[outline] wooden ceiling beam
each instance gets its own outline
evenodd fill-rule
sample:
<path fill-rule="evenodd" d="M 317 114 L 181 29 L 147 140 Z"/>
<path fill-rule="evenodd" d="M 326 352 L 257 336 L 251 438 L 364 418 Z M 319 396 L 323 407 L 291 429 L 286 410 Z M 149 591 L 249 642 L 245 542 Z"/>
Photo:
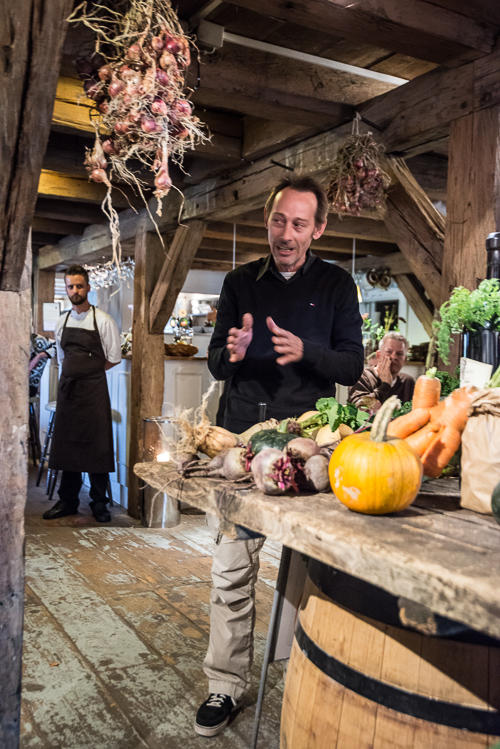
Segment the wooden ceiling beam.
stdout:
<path fill-rule="evenodd" d="M 226 272 L 233 268 L 233 256 L 231 251 L 218 249 L 208 249 L 202 243 L 195 257 L 194 262 L 201 261 L 210 261 L 219 264 L 224 264 Z M 234 265 L 236 266 L 257 260 L 265 256 L 265 252 L 256 252 L 244 251 L 236 253 Z M 332 262 L 344 261 L 345 255 L 341 253 L 337 253 L 321 250 L 314 253 L 319 257 Z"/>
<path fill-rule="evenodd" d="M 388 151 L 407 152 L 432 151 L 437 143 L 449 137 L 450 122 L 480 109 L 491 106 L 500 101 L 500 86 L 498 82 L 500 70 L 500 51 L 496 51 L 486 58 L 451 70 L 436 69 L 402 86 L 395 92 L 390 92 L 362 105 L 358 108 L 361 115 L 377 129 L 378 135 Z"/>
<path fill-rule="evenodd" d="M 380 120 L 380 139 L 389 142 L 392 149 L 401 151 L 429 138 L 429 134 L 441 130 L 447 136 L 450 121 L 463 116 L 464 112 L 500 102 L 500 51 L 492 54 L 485 60 L 467 64 L 458 69 L 431 72 L 371 102 L 363 110 L 370 122 Z M 300 173 L 325 177 L 341 143 L 351 130 L 350 123 L 274 153 L 273 162 L 267 157 L 236 169 L 223 177 L 205 181 L 184 191 L 183 220 L 202 219 L 233 220 L 243 213 L 262 208 L 270 189 L 287 173 L 281 164 Z M 106 227 L 88 227 L 81 242 L 89 244 L 88 251 L 107 248 L 110 244 L 110 234 Z M 162 231 L 175 227 L 181 202 L 177 195 L 170 193 L 159 224 Z M 136 234 L 138 219 L 131 211 L 125 211 L 121 218 L 121 232 L 124 240 Z M 62 240 L 60 252 L 69 252 L 75 241 Z M 73 248 L 83 254 L 84 248 Z M 152 203 L 152 211 L 157 207 Z"/>
<path fill-rule="evenodd" d="M 94 105 L 94 102 L 86 98 L 83 91 L 82 83 L 78 80 L 61 76 L 58 82 L 57 90 L 52 119 L 52 127 L 58 131 L 69 134 L 79 131 L 83 134 L 89 134 L 93 136 L 95 131 L 90 119 L 90 111 Z M 209 142 L 198 144 L 193 150 L 206 158 L 213 159 L 231 160 L 241 158 L 242 142 L 240 135 L 235 136 L 217 132 L 217 127 L 222 125 L 223 121 L 222 117 L 212 116 L 205 113 L 207 122 L 212 124 L 210 128 L 211 137 Z M 224 122 L 224 126 L 227 131 L 229 119 L 239 120 L 228 115 Z M 241 131 L 241 124 L 234 124 L 234 130 Z M 101 127 L 101 133 L 105 135 L 105 129 Z M 84 154 L 83 148 L 81 158 L 83 162 Z"/>
<path fill-rule="evenodd" d="M 293 4 L 285 0 L 231 0 L 232 4 L 290 23 L 323 31 L 327 29 L 332 34 L 369 43 L 375 40 L 378 46 L 418 58 L 438 63 L 444 63 L 453 60 L 471 60 L 490 53 L 493 47 L 497 30 L 493 23 L 488 22 L 488 14 L 480 20 L 469 18 L 449 7 L 440 7 L 424 0 L 365 0 L 361 3 L 347 3 L 343 0 L 294 0 Z"/>
<path fill-rule="evenodd" d="M 35 216 L 31 225 L 33 232 L 42 232 L 56 234 L 54 235 L 66 236 L 70 234 L 81 234 L 85 228 L 85 224 L 62 220 L 55 220 L 47 218 L 43 218 Z"/>
<path fill-rule="evenodd" d="M 355 259 L 355 272 L 359 273 L 368 271 L 372 269 L 381 270 L 390 270 L 391 275 L 395 276 L 399 274 L 407 274 L 411 272 L 411 269 L 407 259 L 401 252 L 396 252 L 383 256 L 371 256 L 359 257 Z M 340 261 L 339 266 L 350 272 L 352 271 L 352 261 Z"/>
<path fill-rule="evenodd" d="M 202 158 L 198 155 L 193 155 L 186 153 L 183 165 L 182 187 L 191 185 L 195 185 L 202 181 L 210 179 L 215 179 L 239 167 L 242 163 L 241 159 L 223 162 Z"/>
<path fill-rule="evenodd" d="M 335 213 L 330 212 L 328 218 L 327 226 L 322 237 L 347 237 L 367 240 L 371 242 L 392 242 L 392 238 L 385 226 L 381 218 L 375 217 L 371 218 L 346 216 L 340 219 Z M 238 216 L 236 221 L 237 225 L 263 227 L 263 209 L 258 209 Z"/>
<path fill-rule="evenodd" d="M 292 60 L 272 54 L 245 48 L 232 44 L 225 44 L 223 48 L 210 55 L 202 56 L 198 79 L 198 69 L 191 71 L 187 81 L 192 85 L 196 82 L 198 87 L 194 94 L 194 102 L 206 90 L 219 92 L 219 107 L 221 103 L 220 93 L 230 97 L 231 108 L 238 109 L 239 97 L 249 102 L 251 111 L 246 108 L 243 112 L 268 117 L 263 108 L 265 104 L 272 109 L 272 118 L 294 122 L 304 121 L 304 115 L 309 115 L 309 123 L 316 127 L 328 124 L 337 124 L 351 117 L 352 113 L 351 107 L 392 89 L 394 85 L 339 71 L 324 68 L 297 60 Z"/>
<path fill-rule="evenodd" d="M 250 227 L 236 226 L 236 233 L 235 240 L 237 244 L 241 242 L 269 246 L 267 236 L 267 232 L 262 222 L 262 227 Z M 204 237 L 211 239 L 233 241 L 233 225 L 228 223 L 220 222 L 213 222 L 208 224 Z"/>
<path fill-rule="evenodd" d="M 106 223 L 107 219 L 99 206 L 87 203 L 72 202 L 67 200 L 60 200 L 50 197 L 38 197 L 35 207 L 35 217 L 57 221 L 74 222 L 78 224 L 82 223 L 87 225 L 92 224 Z M 67 232 L 71 234 L 75 232 Z"/>
<path fill-rule="evenodd" d="M 32 231 L 32 241 L 34 245 L 41 246 L 57 243 L 60 238 L 60 234 L 56 232 L 38 231 Z"/>
<path fill-rule="evenodd" d="M 38 186 L 38 195 L 42 197 L 53 197 L 65 200 L 76 200 L 84 202 L 101 204 L 106 195 L 107 189 L 104 185 L 91 182 L 87 179 L 42 169 Z M 116 189 L 113 194 L 113 203 L 116 208 L 127 208 L 131 205 L 141 206 L 141 203 L 129 187 L 120 186 L 125 195 Z"/>
<path fill-rule="evenodd" d="M 332 237 L 313 242 L 311 248 L 314 253 L 321 251 L 328 252 L 332 252 L 345 255 L 352 255 L 353 249 L 352 238 Z M 356 253 L 363 254 L 384 255 L 397 249 L 397 245 L 391 242 L 372 242 L 364 240 L 360 240 L 356 242 Z M 232 251 L 233 247 L 233 242 L 232 235 L 226 235 L 226 238 L 214 238 L 209 236 L 209 232 L 206 232 L 202 242 L 202 246 L 211 249 L 221 249 Z M 256 242 L 252 238 L 248 239 L 236 241 L 236 248 L 245 249 L 252 249 L 264 255 L 268 254 L 269 250 L 268 240 Z M 225 236 L 220 233 L 220 237 Z"/>
<path fill-rule="evenodd" d="M 247 88 L 239 92 L 229 79 L 212 88 L 205 85 L 194 92 L 192 97 L 195 107 L 222 107 L 227 100 L 227 105 L 242 115 L 250 115 L 275 120 L 286 118 L 289 122 L 308 127 L 327 129 L 335 127 L 340 123 L 352 119 L 354 109 L 348 105 L 331 102 L 327 113 L 318 112 L 316 108 L 295 106 L 291 103 L 287 105 L 268 100 L 265 96 L 260 99 L 258 90 L 254 89 L 251 93 Z M 302 104 L 306 103 L 302 100 Z"/>
<path fill-rule="evenodd" d="M 465 16 L 475 19 L 483 23 L 486 18 L 490 24 L 500 25 L 500 6 L 497 0 L 474 0 L 474 3 L 469 0 L 433 0 L 433 5 L 437 5 L 444 8 L 450 9 Z"/>
<path fill-rule="evenodd" d="M 233 260 L 233 256 L 231 250 L 215 249 L 208 249 L 202 241 L 196 255 L 196 259 L 213 260 L 225 262 L 232 266 Z M 235 260 L 235 264 L 238 265 L 254 261 L 263 257 L 267 254 L 263 252 L 244 250 L 236 251 Z"/>
<path fill-rule="evenodd" d="M 272 120 L 249 115 L 244 118 L 244 134 L 242 152 L 242 158 L 249 161 L 261 158 L 276 151 L 277 147 L 284 148 L 312 136 L 322 129 L 317 122 L 309 126 L 282 120 Z"/>

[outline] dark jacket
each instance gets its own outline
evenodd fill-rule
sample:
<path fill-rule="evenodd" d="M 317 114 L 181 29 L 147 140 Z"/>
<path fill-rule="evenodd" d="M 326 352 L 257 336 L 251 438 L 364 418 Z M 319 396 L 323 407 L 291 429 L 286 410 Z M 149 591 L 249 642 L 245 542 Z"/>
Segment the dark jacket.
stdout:
<path fill-rule="evenodd" d="M 414 378 L 407 374 L 401 373 L 397 376 L 393 386 L 387 383 L 382 381 L 373 367 L 366 367 L 359 381 L 349 389 L 347 401 L 357 406 L 361 401 L 364 396 L 373 396 L 383 404 L 390 396 L 395 395 L 400 399 L 402 404 L 412 400 L 415 383 Z"/>
<path fill-rule="evenodd" d="M 235 431 L 245 423 L 252 424 L 258 422 L 258 403 L 267 403 L 267 416 L 279 419 L 300 414 L 314 408 L 318 398 L 335 396 L 335 383 L 350 385 L 357 381 L 363 369 L 363 353 L 359 307 L 355 285 L 350 275 L 338 266 L 324 261 L 309 252 L 305 263 L 290 280 L 286 281 L 276 269 L 271 256 L 240 266 L 226 276 L 219 302 L 216 326 L 208 351 L 208 367 L 217 380 L 231 379 L 227 397 L 225 425 Z M 266 316 L 271 316 L 276 324 L 301 338 L 305 346 L 302 361 L 283 366 L 276 364 L 277 354 L 274 350 L 271 333 L 266 324 Z M 254 319 L 253 338 L 242 362 L 230 363 L 226 343 L 228 331 L 231 327 L 241 328 L 243 313 L 251 313 Z"/>

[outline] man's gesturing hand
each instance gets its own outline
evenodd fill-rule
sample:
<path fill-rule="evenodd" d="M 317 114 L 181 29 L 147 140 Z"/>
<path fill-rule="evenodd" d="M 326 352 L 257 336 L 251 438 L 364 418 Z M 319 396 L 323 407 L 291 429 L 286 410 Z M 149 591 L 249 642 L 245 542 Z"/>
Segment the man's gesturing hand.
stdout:
<path fill-rule="evenodd" d="M 276 352 L 282 355 L 275 361 L 281 365 L 285 365 L 289 363 L 300 361 L 303 357 L 303 343 L 301 339 L 290 332 L 280 328 L 275 323 L 271 317 L 267 317 L 266 322 L 268 327 L 273 334 L 272 341 Z"/>
<path fill-rule="evenodd" d="M 230 353 L 229 362 L 236 362 L 240 361 L 245 357 L 246 351 L 252 340 L 253 334 L 253 316 L 249 313 L 244 313 L 242 321 L 243 324 L 241 329 L 233 328 L 229 330 L 226 344 L 227 348 Z"/>

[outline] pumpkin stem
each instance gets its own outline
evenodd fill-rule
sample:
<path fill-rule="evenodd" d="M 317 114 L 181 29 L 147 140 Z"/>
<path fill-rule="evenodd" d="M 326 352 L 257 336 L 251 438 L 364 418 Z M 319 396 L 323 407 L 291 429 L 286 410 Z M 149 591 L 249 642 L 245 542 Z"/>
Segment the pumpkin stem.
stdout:
<path fill-rule="evenodd" d="M 387 438 L 387 429 L 392 417 L 393 411 L 401 406 L 401 402 L 397 396 L 393 395 L 388 398 L 383 404 L 377 413 L 374 420 L 370 435 L 370 439 L 377 441 L 385 441 Z"/>

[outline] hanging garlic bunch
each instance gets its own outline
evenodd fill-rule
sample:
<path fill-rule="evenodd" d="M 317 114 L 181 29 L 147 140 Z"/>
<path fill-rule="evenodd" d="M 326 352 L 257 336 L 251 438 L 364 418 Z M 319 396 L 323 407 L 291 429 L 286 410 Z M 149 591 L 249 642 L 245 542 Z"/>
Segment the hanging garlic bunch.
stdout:
<path fill-rule="evenodd" d="M 85 2 L 77 8 L 69 20 L 84 23 L 94 31 L 97 41 L 95 54 L 76 61 L 77 70 L 83 79 L 86 95 L 94 101 L 101 120 L 101 127 L 106 133 L 101 144 L 98 133 L 94 148 L 87 156 L 85 162 L 90 179 L 108 185 L 113 174 L 137 188 L 142 196 L 144 184 L 126 165 L 133 157 L 148 166 L 155 174 L 155 195 L 159 200 L 158 212 L 161 216 L 161 199 L 167 195 L 172 185 L 169 169 L 169 159 L 181 164 L 185 150 L 206 139 L 199 119 L 192 114 L 192 107 L 184 92 L 186 73 L 191 61 L 190 45 L 168 0 L 117 0 L 117 6 L 123 6 L 123 13 L 116 7 L 113 12 L 98 4 L 89 13 Z M 105 171 L 111 166 L 110 177 Z"/>

